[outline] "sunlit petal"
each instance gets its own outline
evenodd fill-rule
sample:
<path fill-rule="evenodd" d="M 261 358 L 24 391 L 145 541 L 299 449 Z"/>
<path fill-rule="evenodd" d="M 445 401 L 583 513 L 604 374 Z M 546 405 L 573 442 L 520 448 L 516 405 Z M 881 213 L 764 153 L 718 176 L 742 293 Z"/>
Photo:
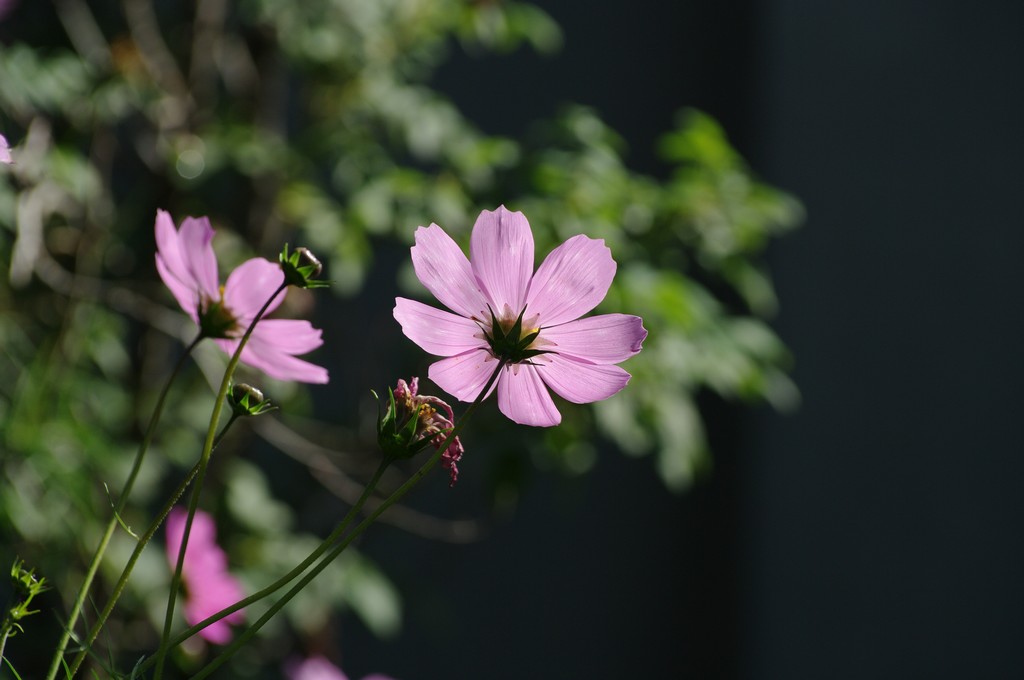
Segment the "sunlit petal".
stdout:
<path fill-rule="evenodd" d="M 537 367 L 527 364 L 518 364 L 504 368 L 498 383 L 498 409 L 507 417 L 517 423 L 524 425 L 547 427 L 559 424 L 561 417 L 537 371 Z"/>
<path fill-rule="evenodd" d="M 493 309 L 499 316 L 508 309 L 514 317 L 522 309 L 534 266 L 534 241 L 529 224 L 522 212 L 510 212 L 502 206 L 495 211 L 482 211 L 475 224 L 471 238 L 471 264 L 474 275 L 490 301 Z"/>
<path fill-rule="evenodd" d="M 545 326 L 557 325 L 576 319 L 589 312 L 603 300 L 614 277 L 616 265 L 604 241 L 591 239 L 583 234 L 571 238 L 551 252 L 538 269 L 531 283 L 527 298 L 527 314 L 539 316 L 541 324 Z"/>

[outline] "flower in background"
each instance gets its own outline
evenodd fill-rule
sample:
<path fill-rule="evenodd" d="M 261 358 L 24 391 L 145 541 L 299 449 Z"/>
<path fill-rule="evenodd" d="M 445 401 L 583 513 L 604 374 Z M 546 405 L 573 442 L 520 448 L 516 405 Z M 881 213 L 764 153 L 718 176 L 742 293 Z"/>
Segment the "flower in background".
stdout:
<path fill-rule="evenodd" d="M 438 397 L 420 395 L 418 377 L 412 377 L 410 384 L 400 378 L 391 393 L 386 412 L 378 424 L 378 442 L 384 452 L 396 458 L 407 458 L 415 455 L 430 444 L 439 450 L 447 438 L 447 433 L 453 429 L 454 414 L 450 406 Z M 464 454 L 464 448 L 459 438 L 455 436 L 442 453 L 442 465 L 450 473 L 450 485 L 455 485 L 459 473 L 457 464 Z"/>
<path fill-rule="evenodd" d="M 193 626 L 245 597 L 240 584 L 228 571 L 226 553 L 216 544 L 216 527 L 211 516 L 198 510 L 194 517 L 182 568 L 182 578 L 186 591 L 184 610 L 185 620 Z M 175 568 L 187 518 L 187 510 L 175 506 L 168 515 L 166 528 L 167 558 L 172 570 Z M 229 624 L 241 622 L 244 618 L 243 611 L 239 610 L 210 625 L 198 634 L 211 643 L 224 644 L 230 641 L 232 633 Z"/>
<path fill-rule="evenodd" d="M 0 133 L 0 163 L 11 164 L 13 161 L 10 151 L 9 145 L 5 137 Z M 2 11 L 2 0 L 0 0 L 0 11 Z M 2 17 L 1 13 L 0 17 Z"/>
<path fill-rule="evenodd" d="M 288 680 L 348 680 L 348 676 L 324 657 L 320 656 L 314 656 L 299 662 L 291 662 L 286 667 L 286 673 Z M 362 680 L 395 680 L 391 677 L 379 674 L 366 675 Z"/>
<path fill-rule="evenodd" d="M 605 297 L 617 267 L 603 241 L 575 235 L 550 253 L 534 274 L 534 243 L 531 228 L 522 213 L 500 208 L 482 212 L 473 227 L 469 260 L 455 242 L 436 224 L 416 230 L 412 258 L 417 277 L 434 296 L 455 314 L 399 297 L 393 314 L 407 336 L 426 351 L 446 358 L 430 365 L 429 378 L 462 401 L 476 399 L 500 360 L 507 362 L 495 385 L 500 411 L 516 423 L 538 426 L 556 426 L 561 418 L 547 388 L 573 403 L 589 403 L 610 397 L 628 384 L 629 373 L 615 365 L 638 353 L 647 334 L 640 317 L 613 313 L 580 319 Z"/>
<path fill-rule="evenodd" d="M 10 13 L 15 9 L 18 3 L 18 0 L 0 0 L 0 21 L 3 21 L 7 16 Z"/>
<path fill-rule="evenodd" d="M 262 258 L 254 258 L 245 262 L 232 272 L 223 286 L 219 285 L 217 261 L 211 244 L 214 232 L 207 217 L 186 218 L 177 231 L 168 212 L 158 210 L 155 227 L 157 247 L 156 263 L 159 274 L 180 305 L 196 322 L 204 337 L 211 337 L 228 354 L 234 354 L 241 337 L 269 296 L 283 284 L 284 276 L 280 266 Z M 260 319 L 243 350 L 240 361 L 274 378 L 321 384 L 328 382 L 327 369 L 296 358 L 323 345 L 320 331 L 304 320 Z M 267 315 L 280 305 L 285 295 L 284 290 L 267 306 Z"/>

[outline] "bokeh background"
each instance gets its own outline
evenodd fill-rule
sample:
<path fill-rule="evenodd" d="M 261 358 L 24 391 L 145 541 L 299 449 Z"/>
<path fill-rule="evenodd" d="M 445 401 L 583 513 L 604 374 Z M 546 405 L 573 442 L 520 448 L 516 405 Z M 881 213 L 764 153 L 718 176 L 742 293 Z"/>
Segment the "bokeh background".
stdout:
<path fill-rule="evenodd" d="M 434 220 L 465 237 L 477 210 L 502 202 L 525 211 L 546 245 L 580 230 L 609 239 L 624 273 L 608 304 L 645 315 L 651 334 L 625 398 L 600 409 L 565 408 L 566 427 L 549 433 L 514 432 L 497 416 L 474 420 L 462 481 L 450 491 L 437 479 L 409 502 L 420 513 L 371 531 L 351 556 L 230 672 L 240 677 L 280 677 L 280 659 L 314 651 L 330 655 L 352 678 L 379 671 L 401 678 L 706 678 L 1018 677 L 1024 669 L 1023 463 L 1015 416 L 1023 364 L 1014 354 L 1021 330 L 1011 291 L 1021 289 L 1022 87 L 1024 7 L 1011 2 L 821 3 L 804 0 L 560 3 L 437 3 L 310 3 L 308 14 L 280 3 L 198 3 L 209 12 L 227 7 L 226 35 L 242 35 L 265 88 L 193 93 L 201 105 L 180 122 L 167 83 L 151 84 L 125 31 L 141 2 L 91 6 L 117 64 L 89 93 L 95 107 L 80 112 L 74 67 L 56 81 L 56 92 L 17 98 L 57 67 L 29 63 L 76 47 L 60 22 L 81 5 L 22 1 L 0 22 L 2 131 L 22 149 L 41 111 L 59 155 L 44 149 L 59 207 L 40 222 L 55 262 L 79 277 L 69 289 L 16 247 L 26 188 L 43 185 L 28 160 L 6 177 L 0 203 L 5 263 L 3 560 L 21 555 L 57 581 L 40 614 L 7 648 L 19 668 L 31 669 L 54 635 L 76 571 L 56 569 L 92 545 L 52 515 L 103 512 L 102 479 L 116 488 L 140 420 L 183 328 L 151 271 L 151 215 L 157 206 L 215 217 L 224 261 L 274 252 L 282 238 L 311 237 L 336 283 L 334 294 L 295 303 L 294 315 L 312 314 L 331 344 L 316 357 L 333 370 L 329 390 L 274 387 L 284 429 L 260 423 L 239 434 L 209 493 L 235 567 L 257 585 L 330 528 L 371 459 L 366 394 L 428 365 L 390 320 L 391 298 L 411 291 L 406 251 L 414 226 Z M 137 511 L 140 516 L 193 457 L 204 405 L 173 410 Z M 146 648 L 166 572 L 156 549 L 116 631 L 123 653 Z M 178 64 L 190 64 L 196 7 L 156 2 L 157 25 Z M 95 279 L 143 291 L 144 303 L 93 292 Z M 198 396 L 209 390 L 196 370 L 186 388 Z M 183 672 L 210 650 L 177 658 Z M 342 40 L 316 26 L 348 26 Z"/>

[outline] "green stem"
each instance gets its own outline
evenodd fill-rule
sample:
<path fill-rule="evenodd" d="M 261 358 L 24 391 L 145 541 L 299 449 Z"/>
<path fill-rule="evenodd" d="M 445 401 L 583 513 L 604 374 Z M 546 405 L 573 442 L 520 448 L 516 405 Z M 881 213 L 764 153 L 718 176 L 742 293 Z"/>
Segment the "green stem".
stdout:
<path fill-rule="evenodd" d="M 361 496 L 329 536 L 304 560 L 290 571 L 270 585 L 222 610 L 182 632 L 169 643 L 169 648 L 175 647 L 205 628 L 239 610 L 272 594 L 290 582 L 308 568 L 314 562 L 341 536 L 369 499 L 387 468 L 394 460 L 385 458 L 367 484 Z M 141 672 L 147 670 L 156 660 L 155 656 L 149 658 L 137 668 Z"/>
<path fill-rule="evenodd" d="M 0 665 L 3 661 L 4 650 L 9 633 L 10 629 L 5 620 L 5 624 L 3 627 L 3 631 L 0 635 Z"/>
<path fill-rule="evenodd" d="M 72 678 L 83 662 L 89 650 L 109 616 L 124 590 L 136 563 L 145 548 L 196 475 L 199 469 L 199 462 L 197 462 L 169 498 L 149 527 L 144 535 L 139 539 L 135 548 L 113 589 L 110 598 L 84 642 L 83 647 L 70 666 L 70 674 Z M 233 414 L 231 418 L 218 435 L 214 445 L 214 450 L 239 416 Z"/>
<path fill-rule="evenodd" d="M 254 317 L 242 337 L 226 368 L 211 417 L 195 483 L 190 498 L 189 507 L 175 569 L 172 577 L 160 646 L 158 650 L 154 680 L 161 680 L 174 612 L 177 593 L 180 586 L 182 568 L 194 516 L 198 507 L 198 503 L 212 450 L 217 427 L 233 374 L 240 360 L 240 356 L 256 325 L 279 294 L 286 289 L 288 284 L 283 282 L 267 300 Z"/>
<path fill-rule="evenodd" d="M 188 346 L 175 365 L 159 396 L 142 441 L 137 452 L 132 468 L 113 513 L 90 563 L 52 660 L 45 680 L 54 680 L 61 666 L 62 660 L 100 564 L 118 523 L 119 517 L 126 504 L 161 417 L 170 388 L 183 366 L 185 360 L 204 337 L 200 334 Z"/>
<path fill-rule="evenodd" d="M 272 606 L 258 621 L 247 628 L 217 657 L 190 679 L 199 680 L 207 677 L 225 663 L 300 591 L 344 551 L 351 542 L 365 531 L 379 516 L 411 490 L 436 464 L 450 443 L 456 438 L 469 417 L 487 394 L 506 363 L 501 359 L 481 392 L 446 438 L 424 465 L 382 503 L 294 586 Z"/>

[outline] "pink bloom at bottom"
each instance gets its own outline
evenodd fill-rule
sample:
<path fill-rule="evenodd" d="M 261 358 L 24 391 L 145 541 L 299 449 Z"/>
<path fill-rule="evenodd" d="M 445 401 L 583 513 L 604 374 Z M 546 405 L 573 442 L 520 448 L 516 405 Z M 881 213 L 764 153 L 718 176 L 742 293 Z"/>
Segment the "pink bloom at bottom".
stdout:
<path fill-rule="evenodd" d="M 349 680 L 347 676 L 337 667 L 325 658 L 321 656 L 313 656 L 301 662 L 292 662 L 286 668 L 287 680 Z M 371 674 L 363 678 L 363 680 L 395 680 L 389 676 L 378 674 Z"/>
<path fill-rule="evenodd" d="M 183 608 L 186 621 L 191 625 L 195 625 L 245 597 L 240 584 L 228 571 L 226 553 L 216 544 L 216 529 L 212 516 L 198 510 L 194 517 L 182 569 L 182 579 L 185 586 L 186 596 Z M 175 507 L 168 516 L 166 529 L 167 557 L 172 570 L 176 565 L 187 516 L 186 509 Z M 242 622 L 244 618 L 243 610 L 239 610 L 208 626 L 198 633 L 207 641 L 217 644 L 226 644 L 233 637 L 229 624 Z"/>

